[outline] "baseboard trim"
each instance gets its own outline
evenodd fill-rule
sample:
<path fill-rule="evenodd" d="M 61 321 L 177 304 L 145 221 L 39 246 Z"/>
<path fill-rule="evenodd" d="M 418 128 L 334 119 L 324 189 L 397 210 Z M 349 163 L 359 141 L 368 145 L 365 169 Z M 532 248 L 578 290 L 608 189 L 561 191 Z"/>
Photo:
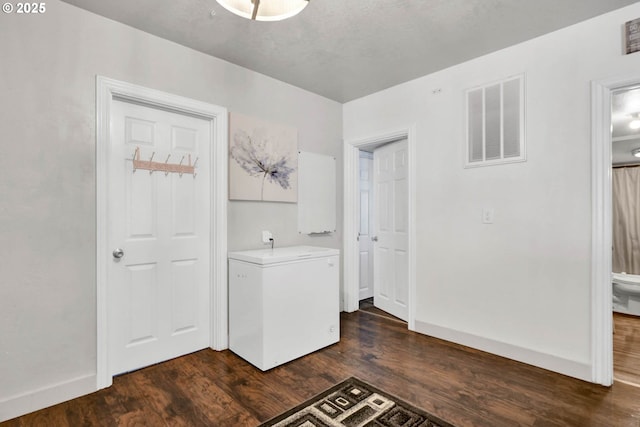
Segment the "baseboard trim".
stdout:
<path fill-rule="evenodd" d="M 0 422 L 21 416 L 29 413 L 38 410 L 91 393 L 96 391 L 96 375 L 92 374 L 79 377 L 35 390 L 5 398 L 0 398 Z"/>
<path fill-rule="evenodd" d="M 551 355 L 515 345 L 494 340 L 484 337 L 421 321 L 415 320 L 415 331 L 430 336 L 459 344 L 527 364 L 586 381 L 592 382 L 591 373 L 591 364 L 580 362 Z"/>

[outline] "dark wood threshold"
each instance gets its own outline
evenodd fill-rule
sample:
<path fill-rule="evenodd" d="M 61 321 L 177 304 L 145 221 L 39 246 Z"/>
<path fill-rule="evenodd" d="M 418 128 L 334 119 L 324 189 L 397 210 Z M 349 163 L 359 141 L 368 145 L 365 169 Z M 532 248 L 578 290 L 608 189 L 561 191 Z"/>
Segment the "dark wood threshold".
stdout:
<path fill-rule="evenodd" d="M 371 315 L 379 316 L 385 318 L 406 324 L 407 322 L 384 311 L 375 306 L 373 301 L 373 297 L 364 299 L 359 302 L 359 311 Z"/>

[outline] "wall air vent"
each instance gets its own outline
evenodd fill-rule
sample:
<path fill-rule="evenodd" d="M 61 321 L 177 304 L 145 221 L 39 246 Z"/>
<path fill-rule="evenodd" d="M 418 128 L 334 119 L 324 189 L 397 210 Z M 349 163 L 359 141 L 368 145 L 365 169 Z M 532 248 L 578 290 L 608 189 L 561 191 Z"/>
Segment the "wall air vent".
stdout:
<path fill-rule="evenodd" d="M 466 102 L 466 146 L 465 167 L 487 166 L 497 164 L 525 161 L 524 90 L 524 75 L 519 75 L 496 82 L 467 90 L 465 94 Z"/>

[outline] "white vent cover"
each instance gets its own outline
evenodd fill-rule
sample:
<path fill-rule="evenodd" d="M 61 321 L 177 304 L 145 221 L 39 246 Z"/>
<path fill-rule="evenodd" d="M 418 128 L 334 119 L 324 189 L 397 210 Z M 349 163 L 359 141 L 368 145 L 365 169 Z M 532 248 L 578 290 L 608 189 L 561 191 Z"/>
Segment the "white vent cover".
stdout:
<path fill-rule="evenodd" d="M 524 75 L 517 75 L 497 82 L 467 90 L 466 95 L 466 128 L 467 132 L 466 145 L 465 167 L 483 166 L 521 161 L 525 161 L 524 114 Z"/>

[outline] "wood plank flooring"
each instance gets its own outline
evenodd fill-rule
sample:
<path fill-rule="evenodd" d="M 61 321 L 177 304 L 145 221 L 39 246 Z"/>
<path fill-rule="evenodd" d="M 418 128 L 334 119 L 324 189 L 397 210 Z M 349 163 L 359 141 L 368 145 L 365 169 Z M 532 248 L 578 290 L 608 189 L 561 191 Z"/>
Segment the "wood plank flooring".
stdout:
<path fill-rule="evenodd" d="M 636 385 L 640 388 L 640 317 L 632 316 L 619 313 L 614 313 L 614 317 L 615 332 L 613 335 L 613 343 L 614 379 Z"/>
<path fill-rule="evenodd" d="M 350 376 L 356 376 L 458 426 L 640 426 L 640 388 L 617 382 L 610 388 L 591 384 L 475 350 L 408 331 L 403 323 L 360 312 L 342 315 L 341 339 L 339 343 L 287 364 L 263 373 L 228 351 L 218 352 L 205 350 L 117 377 L 110 388 L 3 423 L 2 427 L 41 426 L 254 426 L 294 406 Z"/>

